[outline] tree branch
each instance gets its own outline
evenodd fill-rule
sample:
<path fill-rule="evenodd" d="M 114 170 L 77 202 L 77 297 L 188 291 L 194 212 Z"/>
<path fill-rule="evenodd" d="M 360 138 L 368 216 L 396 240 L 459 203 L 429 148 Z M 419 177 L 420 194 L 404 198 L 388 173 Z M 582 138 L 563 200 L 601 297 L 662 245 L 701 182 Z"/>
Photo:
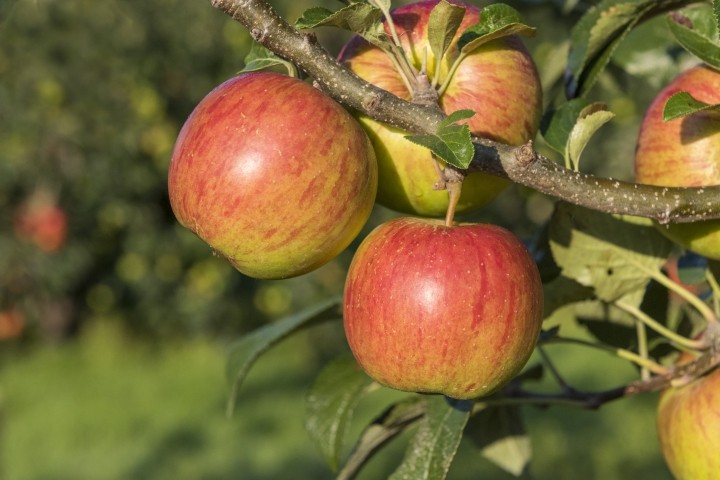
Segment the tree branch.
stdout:
<path fill-rule="evenodd" d="M 531 143 L 520 147 L 514 147 L 486 139 L 474 138 L 475 154 L 470 170 L 480 171 L 501 177 L 571 203 L 608 213 L 625 214 L 651 218 L 663 223 L 681 223 L 720 218 L 720 186 L 694 188 L 660 187 L 637 184 L 599 177 L 566 169 L 534 151 Z M 316 85 L 337 101 L 348 107 L 362 112 L 375 119 L 416 134 L 433 134 L 445 115 L 438 108 L 408 102 L 366 82 L 337 62 L 317 41 L 314 35 L 300 32 L 290 25 L 264 0 L 210 0 L 212 5 L 229 15 L 248 29 L 255 40 L 278 55 L 296 64 L 314 78 Z"/>

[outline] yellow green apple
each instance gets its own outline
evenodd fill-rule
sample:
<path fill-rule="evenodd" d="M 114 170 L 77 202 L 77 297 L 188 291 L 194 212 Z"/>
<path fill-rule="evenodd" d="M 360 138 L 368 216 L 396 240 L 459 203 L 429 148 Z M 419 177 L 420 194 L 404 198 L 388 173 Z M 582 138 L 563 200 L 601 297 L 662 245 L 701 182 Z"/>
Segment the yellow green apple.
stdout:
<path fill-rule="evenodd" d="M 513 145 L 523 144 L 536 135 L 542 108 L 542 91 L 534 62 L 518 37 L 510 36 L 486 43 L 466 57 L 451 77 L 447 88 L 439 98 L 439 105 L 447 114 L 462 109 L 473 109 L 477 114 L 466 121 L 472 133 Z M 379 169 L 378 203 L 398 211 L 427 216 L 444 216 L 448 205 L 448 192 L 432 189 L 439 178 L 430 151 L 405 139 L 406 132 L 360 114 L 359 119 L 371 138 L 377 154 Z M 427 57 L 427 73 L 432 81 L 436 62 L 441 60 L 439 86 L 446 81 L 452 64 L 459 54 L 457 41 L 463 30 L 478 22 L 483 12 L 474 5 L 452 1 L 466 9 L 462 23 L 446 55 L 440 60 L 434 58 L 428 40 L 428 19 L 438 0 L 430 0 L 409 4 L 396 9 L 391 14 L 404 50 L 412 64 L 419 70 L 425 53 Z M 340 61 L 365 80 L 410 101 L 412 96 L 390 59 L 383 51 L 356 36 L 340 52 Z M 507 186 L 507 181 L 477 172 L 466 177 L 456 212 L 460 213 L 473 211 L 485 205 Z"/>

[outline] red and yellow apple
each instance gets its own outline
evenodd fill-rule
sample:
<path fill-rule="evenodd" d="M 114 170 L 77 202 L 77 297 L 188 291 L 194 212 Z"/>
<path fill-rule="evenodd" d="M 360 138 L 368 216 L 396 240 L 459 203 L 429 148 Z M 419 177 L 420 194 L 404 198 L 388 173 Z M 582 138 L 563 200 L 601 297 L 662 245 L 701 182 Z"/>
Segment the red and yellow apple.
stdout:
<path fill-rule="evenodd" d="M 542 109 L 542 90 L 534 62 L 518 37 L 510 36 L 486 43 L 466 57 L 452 76 L 446 91 L 439 97 L 439 105 L 447 114 L 462 109 L 473 109 L 477 115 L 465 121 L 473 134 L 514 145 L 523 144 L 536 135 Z M 360 114 L 359 119 L 371 138 L 378 158 L 379 176 L 378 203 L 398 211 L 426 216 L 444 216 L 448 205 L 448 193 L 432 189 L 438 178 L 430 151 L 405 139 L 406 132 Z M 365 80 L 408 101 L 413 97 L 390 59 L 383 51 L 359 37 L 354 37 L 340 52 L 340 61 Z M 428 18 L 438 0 L 430 0 L 410 4 L 393 10 L 392 16 L 405 52 L 413 65 L 420 70 L 423 53 L 427 51 L 427 72 L 432 80 L 436 62 L 428 41 Z M 509 183 L 499 178 L 476 172 L 466 177 L 456 212 L 461 213 L 476 210 L 491 201 Z M 478 22 L 482 12 L 474 5 L 452 1 L 466 9 L 462 23 L 442 62 L 438 84 L 442 85 L 459 53 L 457 42 L 463 30 Z"/>
<path fill-rule="evenodd" d="M 679 387 L 670 387 L 661 393 L 657 411 L 657 427 L 662 453 L 671 472 L 679 480 L 716 480 L 720 471 L 720 396 L 720 369 L 716 369 L 708 374 Z M 692 358 L 684 354 L 680 362 L 688 361 Z"/>
<path fill-rule="evenodd" d="M 251 73 L 235 77 L 218 86 L 202 100 L 188 118 L 177 139 L 170 164 L 168 181 L 171 206 L 180 223 L 194 232 L 219 254 L 225 257 L 242 273 L 257 278 L 286 278 L 311 271 L 335 257 L 353 240 L 367 220 L 373 206 L 377 187 L 377 166 L 371 143 L 357 121 L 337 103 L 310 85 L 297 79 L 275 73 Z"/>
<path fill-rule="evenodd" d="M 382 224 L 370 233 L 359 246 L 348 271 L 344 294 L 344 324 L 348 343 L 358 363 L 373 379 L 386 386 L 405 391 L 441 393 L 456 399 L 476 398 L 493 392 L 511 380 L 525 365 L 536 344 L 543 316 L 543 293 L 539 272 L 533 259 L 521 241 L 509 231 L 495 225 L 469 224 L 447 227 L 440 221 L 430 219 L 398 218 Z"/>
<path fill-rule="evenodd" d="M 662 120 L 663 109 L 669 97 L 681 91 L 689 92 L 696 99 L 711 104 L 720 104 L 720 72 L 704 66 L 699 66 L 682 73 L 660 92 L 649 107 L 641 126 L 635 157 L 635 177 L 638 182 L 652 185 L 674 187 L 696 187 L 720 184 L 720 115 L 716 112 L 700 112 L 666 122 Z M 712 259 L 720 260 L 720 219 L 686 224 L 673 224 L 659 227 L 660 231 L 673 241 L 692 251 Z"/>
<path fill-rule="evenodd" d="M 66 213 L 58 204 L 53 194 L 45 190 L 41 189 L 32 194 L 21 206 L 15 215 L 13 229 L 16 236 L 20 239 L 34 244 L 41 250 L 48 253 L 54 253 L 61 249 L 65 244 L 68 228 L 68 222 Z"/>

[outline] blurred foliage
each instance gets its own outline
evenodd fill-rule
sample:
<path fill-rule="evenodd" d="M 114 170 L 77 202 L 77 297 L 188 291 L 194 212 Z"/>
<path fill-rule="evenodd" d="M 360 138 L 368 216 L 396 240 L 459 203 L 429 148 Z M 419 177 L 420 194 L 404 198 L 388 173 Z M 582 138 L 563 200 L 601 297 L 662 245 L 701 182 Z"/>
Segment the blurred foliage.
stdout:
<path fill-rule="evenodd" d="M 329 478 L 319 453 L 313 454 L 302 428 L 302 394 L 325 357 L 345 348 L 339 329 L 296 340 L 261 363 L 242 391 L 234 420 L 222 418 L 227 393 L 222 376 L 224 358 L 216 345 L 196 341 L 197 334 L 225 339 L 341 291 L 352 249 L 314 273 L 282 282 L 257 282 L 239 274 L 174 219 L 167 200 L 166 172 L 175 136 L 192 108 L 215 86 L 241 69 L 252 41 L 244 28 L 211 7 L 209 0 L 0 0 L 0 416 L 0 463 L 10 458 L 11 478 L 285 478 L 303 471 L 301 478 Z M 654 441 L 653 397 L 609 405 L 600 412 L 527 409 L 536 452 L 531 468 L 541 478 L 667 478 Z M 592 139 L 583 156 L 583 170 L 628 180 L 639 119 L 656 90 L 692 61 L 673 41 L 660 18 L 631 32 L 596 85 L 589 100 L 606 102 L 616 117 Z M 542 76 L 548 106 L 560 98 L 569 31 L 591 3 L 578 0 L 508 1 L 522 12 L 527 24 L 538 27 L 538 36 L 527 41 Z M 551 199 L 516 186 L 503 193 L 488 209 L 470 218 L 505 225 L 531 244 L 554 209 Z M 56 248 L 18 227 L 22 213 L 39 198 L 61 210 L 67 220 L 67 238 Z M 605 359 L 570 351 L 557 362 L 587 385 L 632 379 L 626 365 L 606 367 Z M 338 1 L 278 0 L 271 1 L 287 19 L 295 20 L 308 6 L 338 7 Z M 477 478 L 478 471 L 463 468 L 478 461 L 476 452 L 463 443 L 452 478 Z M 395 466 L 402 446 L 371 466 L 366 478 Z M 320 29 L 317 36 L 335 54 L 346 36 Z M 47 348 L 45 340 L 63 339 L 82 329 L 89 331 L 76 343 Z M 479 467 L 486 478 L 509 478 L 487 462 Z M 378 207 L 364 232 L 394 213 Z M 137 339 L 163 339 L 157 351 Z M 540 137 L 536 145 L 552 158 Z M 93 462 L 103 465 L 104 473 L 93 470 Z"/>
<path fill-rule="evenodd" d="M 168 205 L 166 189 L 167 167 L 176 133 L 195 104 L 213 87 L 239 70 L 251 42 L 246 30 L 202 1 L 163 0 L 150 2 L 76 0 L 59 2 L 20 0 L 4 3 L 0 20 L 0 258 L 0 310 L 21 310 L 25 325 L 24 338 L 67 336 L 83 322 L 99 318 L 121 318 L 128 326 L 148 334 L 166 335 L 247 330 L 264 317 L 286 313 L 298 298 L 310 302 L 326 289 L 312 280 L 294 290 L 290 285 L 256 284 L 211 255 L 209 248 L 177 224 Z M 67 215 L 69 235 L 62 247 L 49 253 L 12 230 L 22 205 L 39 192 L 51 198 Z M 331 267 L 315 277 L 332 286 L 338 283 Z"/>

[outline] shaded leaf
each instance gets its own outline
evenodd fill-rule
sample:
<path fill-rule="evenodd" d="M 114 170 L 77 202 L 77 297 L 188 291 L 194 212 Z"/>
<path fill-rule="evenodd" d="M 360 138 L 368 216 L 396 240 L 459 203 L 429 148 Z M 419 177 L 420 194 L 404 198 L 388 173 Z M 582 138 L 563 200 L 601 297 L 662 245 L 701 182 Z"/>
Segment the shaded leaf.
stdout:
<path fill-rule="evenodd" d="M 428 41 L 430 45 L 432 53 L 438 62 L 443 57 L 454 37 L 461 23 L 465 13 L 465 8 L 457 5 L 451 4 L 445 0 L 441 0 L 431 11 L 428 22 Z"/>
<path fill-rule="evenodd" d="M 688 92 L 683 91 L 673 94 L 667 101 L 663 110 L 663 121 L 669 121 L 699 112 L 710 111 L 720 112 L 720 104 L 711 105 L 696 99 Z"/>
<path fill-rule="evenodd" d="M 592 103 L 582 98 L 577 98 L 564 103 L 556 109 L 548 112 L 543 119 L 541 126 L 541 132 L 548 146 L 565 157 L 568 141 L 574 126 L 582 111 Z"/>
<path fill-rule="evenodd" d="M 461 440 L 465 426 L 469 418 L 473 402 L 467 401 L 455 401 L 439 395 L 433 395 L 426 398 L 426 414 L 410 444 L 402 463 L 398 469 L 390 476 L 390 480 L 443 480 L 446 476 Z"/>
<path fill-rule="evenodd" d="M 550 234 L 551 248 L 556 261 L 561 268 L 563 275 L 576 281 L 582 285 L 593 288 L 597 297 L 604 301 L 611 302 L 632 292 L 644 289 L 651 277 L 649 272 L 658 271 L 664 263 L 672 248 L 672 243 L 659 233 L 649 220 L 610 215 L 565 203 L 559 203 L 551 219 Z"/>
<path fill-rule="evenodd" d="M 493 40 L 515 34 L 527 36 L 534 36 L 537 30 L 526 25 L 518 11 L 507 5 L 498 3 L 485 6 L 482 11 L 480 19 L 476 24 L 470 27 L 463 32 L 458 42 L 458 46 L 463 54 L 469 53 L 484 44 Z"/>
<path fill-rule="evenodd" d="M 668 27 L 679 44 L 689 52 L 697 57 L 707 64 L 720 69 L 720 44 L 714 39 L 693 28 L 688 27 L 682 19 L 686 18 L 678 15 L 669 15 L 667 19 Z"/>
<path fill-rule="evenodd" d="M 592 287 L 582 285 L 576 281 L 563 275 L 559 275 L 558 277 L 543 285 L 544 299 L 544 317 L 547 318 L 558 309 L 567 305 L 576 303 L 594 298 L 595 295 Z"/>
<path fill-rule="evenodd" d="M 467 169 L 474 155 L 474 146 L 471 139 L 471 135 L 467 124 L 456 124 L 455 122 L 472 117 L 476 113 L 471 110 L 459 110 L 451 114 L 442 121 L 436 134 L 432 135 L 409 135 L 404 138 L 429 149 L 438 157 L 444 161 L 461 169 Z"/>
<path fill-rule="evenodd" d="M 366 390 L 373 382 L 359 367 L 352 357 L 348 356 L 337 359 L 325 367 L 316 379 L 306 398 L 307 409 L 306 420 L 306 428 L 311 438 L 319 448 L 332 470 L 336 470 L 338 465 L 338 458 L 343 443 L 345 431 L 351 420 L 355 408 Z"/>
<path fill-rule="evenodd" d="M 692 252 L 687 252 L 679 258 L 677 263 L 679 280 L 683 283 L 689 285 L 698 284 L 703 284 L 706 280 L 706 272 L 709 266 L 707 258 Z"/>
<path fill-rule="evenodd" d="M 478 446 L 482 455 L 506 471 L 516 476 L 520 476 L 528 467 L 532 454 L 532 447 L 530 438 L 525 429 L 519 407 L 498 406 L 496 407 L 488 407 L 478 413 L 469 421 L 467 429 L 468 437 Z"/>
<path fill-rule="evenodd" d="M 354 478 L 354 476 L 364 465 L 380 448 L 399 434 L 419 421 L 424 415 L 426 404 L 422 396 L 414 395 L 407 399 L 396 403 L 391 406 L 377 419 L 370 424 L 362 433 L 347 461 L 337 478 L 342 479 Z"/>
<path fill-rule="evenodd" d="M 654 15 L 675 9 L 692 2 L 685 0 L 603 0 L 597 5 L 589 9 L 576 24 L 571 33 L 571 46 L 566 73 L 566 97 L 573 98 L 584 96 L 595 83 L 599 74 L 604 69 L 613 53 L 631 30 L 641 21 Z"/>
<path fill-rule="evenodd" d="M 232 414 L 236 400 L 238 391 L 248 372 L 256 360 L 271 347 L 291 334 L 296 332 L 302 328 L 339 317 L 340 313 L 337 307 L 341 304 L 342 296 L 336 296 L 326 301 L 319 303 L 288 317 L 268 324 L 242 337 L 236 342 L 230 346 L 226 368 L 227 375 L 232 387 L 227 409 L 228 414 Z"/>

